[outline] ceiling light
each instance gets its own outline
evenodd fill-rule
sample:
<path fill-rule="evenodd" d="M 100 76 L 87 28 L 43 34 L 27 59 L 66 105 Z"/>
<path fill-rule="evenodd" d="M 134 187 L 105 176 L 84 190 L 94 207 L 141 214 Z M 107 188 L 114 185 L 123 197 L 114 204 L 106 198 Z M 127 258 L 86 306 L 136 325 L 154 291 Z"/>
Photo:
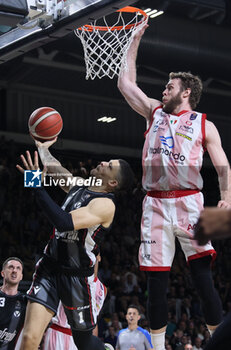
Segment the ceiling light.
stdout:
<path fill-rule="evenodd" d="M 158 11 L 157 13 L 150 15 L 150 18 L 153 18 L 163 14 L 165 12 L 163 11 Z"/>
<path fill-rule="evenodd" d="M 156 9 L 155 9 L 148 8 L 144 10 L 150 18 L 153 18 L 163 14 L 165 12 L 163 11 L 159 11 Z"/>
<path fill-rule="evenodd" d="M 153 9 L 153 10 L 149 8 L 144 11 L 149 15 L 147 16 L 149 16 L 159 11 L 157 9 Z"/>
<path fill-rule="evenodd" d="M 118 118 L 114 118 L 105 116 L 104 117 L 98 118 L 97 121 L 101 122 L 105 122 L 109 123 L 114 121 Z"/>

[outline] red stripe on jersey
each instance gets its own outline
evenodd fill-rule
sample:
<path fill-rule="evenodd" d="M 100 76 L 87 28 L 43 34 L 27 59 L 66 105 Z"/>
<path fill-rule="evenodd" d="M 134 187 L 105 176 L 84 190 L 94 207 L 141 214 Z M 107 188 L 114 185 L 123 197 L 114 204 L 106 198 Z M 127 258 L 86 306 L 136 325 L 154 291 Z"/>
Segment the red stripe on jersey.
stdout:
<path fill-rule="evenodd" d="M 85 278 L 85 283 L 86 281 L 88 291 L 89 299 L 90 310 L 91 320 L 92 325 L 94 325 L 94 320 L 92 312 L 92 308 L 91 295 L 88 282 L 87 283 L 87 278 Z"/>
<path fill-rule="evenodd" d="M 70 307 L 63 304 L 63 307 L 68 309 L 69 310 L 75 310 L 79 307 Z"/>
<path fill-rule="evenodd" d="M 190 189 L 188 190 L 182 190 L 164 191 L 149 191 L 147 192 L 147 196 L 153 197 L 156 198 L 177 198 L 186 196 L 195 194 L 199 192 L 200 192 L 200 190 L 196 190 Z"/>
<path fill-rule="evenodd" d="M 205 152 L 207 150 L 205 146 L 206 140 L 205 124 L 207 117 L 207 116 L 204 112 L 202 115 L 201 125 L 202 133 L 202 145 Z"/>
<path fill-rule="evenodd" d="M 85 228 L 84 233 L 82 239 L 82 243 L 84 244 L 85 243 L 85 239 L 88 232 L 87 228 L 86 230 Z"/>
<path fill-rule="evenodd" d="M 66 328 L 58 325 L 56 324 L 51 324 L 50 327 L 51 328 L 62 333 L 72 336 L 72 332 L 70 328 Z"/>
<path fill-rule="evenodd" d="M 50 239 L 53 239 L 55 236 L 55 226 L 53 229 L 52 235 L 51 233 Z"/>
<path fill-rule="evenodd" d="M 37 277 L 37 273 L 36 273 L 39 266 L 42 260 L 42 258 L 40 258 L 35 266 L 35 271 L 33 275 L 32 284 L 31 288 L 28 293 L 28 295 L 31 295 L 34 289 L 34 285 L 33 284 L 35 280 Z"/>
<path fill-rule="evenodd" d="M 146 135 L 149 131 L 153 123 L 154 119 L 154 113 L 155 113 L 157 109 L 162 108 L 162 105 L 161 105 L 157 107 L 156 107 L 153 112 L 151 117 L 150 124 L 147 130 L 145 131 L 144 136 L 145 138 L 146 136 Z"/>
<path fill-rule="evenodd" d="M 92 236 L 93 241 L 94 239 L 97 234 L 101 229 L 101 227 L 99 227 L 94 233 Z"/>
<path fill-rule="evenodd" d="M 213 262 L 216 258 L 217 254 L 215 250 L 213 249 L 210 250 L 196 254 L 193 255 L 188 257 L 188 261 L 189 261 L 200 258 L 210 255 L 212 256 L 212 260 Z"/>
<path fill-rule="evenodd" d="M 171 269 L 170 265 L 169 267 L 163 267 L 159 266 L 155 267 L 147 266 L 140 266 L 140 270 L 143 271 L 170 271 Z"/>
<path fill-rule="evenodd" d="M 184 110 L 180 111 L 180 112 L 176 114 L 172 113 L 172 115 L 176 116 L 180 116 L 184 114 L 185 113 L 190 112 L 187 110 Z"/>

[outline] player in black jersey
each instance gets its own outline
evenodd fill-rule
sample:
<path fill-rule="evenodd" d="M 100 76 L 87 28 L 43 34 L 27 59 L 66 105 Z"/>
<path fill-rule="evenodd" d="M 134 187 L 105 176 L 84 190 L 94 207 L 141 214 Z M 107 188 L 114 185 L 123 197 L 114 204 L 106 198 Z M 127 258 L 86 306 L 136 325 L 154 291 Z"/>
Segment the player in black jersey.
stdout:
<path fill-rule="evenodd" d="M 92 335 L 92 330 L 96 324 L 97 312 L 94 297 L 94 267 L 99 246 L 105 232 L 109 231 L 112 223 L 115 211 L 114 194 L 115 190 L 126 189 L 131 184 L 133 175 L 129 164 L 123 160 L 112 160 L 108 162 L 101 162 L 91 173 L 97 180 L 101 180 L 101 186 L 90 185 L 90 187 L 78 186 L 73 186 L 74 178 L 50 153 L 48 148 L 54 141 L 42 143 L 36 142 L 42 163 L 55 178 L 65 180 L 65 186 L 61 186 L 68 194 L 61 208 L 54 202 L 43 188 L 35 189 L 36 197 L 40 206 L 54 226 L 55 231 L 44 251 L 44 255 L 37 265 L 33 282 L 28 294 L 28 305 L 21 350 L 36 350 L 47 326 L 56 311 L 60 299 L 61 300 L 69 323 L 71 327 L 74 340 L 78 350 L 104 350 L 104 345 L 100 340 Z M 39 169 L 37 151 L 34 157 L 34 165 L 28 150 L 27 158 L 20 156 L 26 170 Z M 18 170 L 24 172 L 23 168 L 17 165 Z"/>
<path fill-rule="evenodd" d="M 22 279 L 23 275 L 23 263 L 19 258 L 15 257 L 10 257 L 3 263 L 2 268 L 1 275 L 3 278 L 3 284 L 0 288 L 0 350 L 14 350 L 18 338 L 24 322 L 25 317 L 26 303 L 26 298 L 22 293 L 18 292 L 18 288 L 19 284 Z"/>

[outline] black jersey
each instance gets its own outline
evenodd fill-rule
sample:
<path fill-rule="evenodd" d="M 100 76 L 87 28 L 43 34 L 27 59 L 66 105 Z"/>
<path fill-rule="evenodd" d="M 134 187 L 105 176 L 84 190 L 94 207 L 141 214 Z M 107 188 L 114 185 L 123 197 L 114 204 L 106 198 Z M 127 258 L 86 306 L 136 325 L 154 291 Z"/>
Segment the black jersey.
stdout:
<path fill-rule="evenodd" d="M 106 228 L 101 225 L 95 225 L 93 227 L 65 232 L 59 232 L 55 229 L 54 233 L 47 246 L 44 252 L 46 257 L 48 257 L 50 261 L 53 261 L 55 267 L 60 270 L 74 272 L 78 275 L 87 276 L 94 266 L 98 252 L 98 249 L 104 235 L 110 228 Z M 108 198 L 114 201 L 114 195 L 111 193 L 94 192 L 85 187 L 74 186 L 69 192 L 62 206 L 62 209 L 68 212 L 88 205 L 90 201 L 96 198 Z"/>
<path fill-rule="evenodd" d="M 0 290 L 0 350 L 13 350 L 15 347 L 16 341 L 24 323 L 26 306 L 26 299 L 23 294 L 19 292 L 18 294 L 12 296 L 6 294 Z"/>

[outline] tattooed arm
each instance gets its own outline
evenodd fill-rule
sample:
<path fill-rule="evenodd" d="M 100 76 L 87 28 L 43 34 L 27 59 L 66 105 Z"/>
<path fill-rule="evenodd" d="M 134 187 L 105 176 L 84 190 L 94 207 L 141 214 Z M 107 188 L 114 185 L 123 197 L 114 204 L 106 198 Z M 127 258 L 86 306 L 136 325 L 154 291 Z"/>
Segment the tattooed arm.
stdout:
<path fill-rule="evenodd" d="M 38 141 L 35 141 L 36 146 L 37 146 L 40 158 L 44 167 L 46 167 L 48 174 L 53 177 L 54 180 L 59 180 L 58 183 L 61 188 L 66 192 L 67 192 L 75 185 L 75 181 L 79 178 L 80 180 L 80 177 L 74 177 L 70 171 L 63 167 L 59 161 L 50 153 L 49 148 L 55 141 L 56 143 L 57 137 L 56 139 L 42 143 Z"/>

